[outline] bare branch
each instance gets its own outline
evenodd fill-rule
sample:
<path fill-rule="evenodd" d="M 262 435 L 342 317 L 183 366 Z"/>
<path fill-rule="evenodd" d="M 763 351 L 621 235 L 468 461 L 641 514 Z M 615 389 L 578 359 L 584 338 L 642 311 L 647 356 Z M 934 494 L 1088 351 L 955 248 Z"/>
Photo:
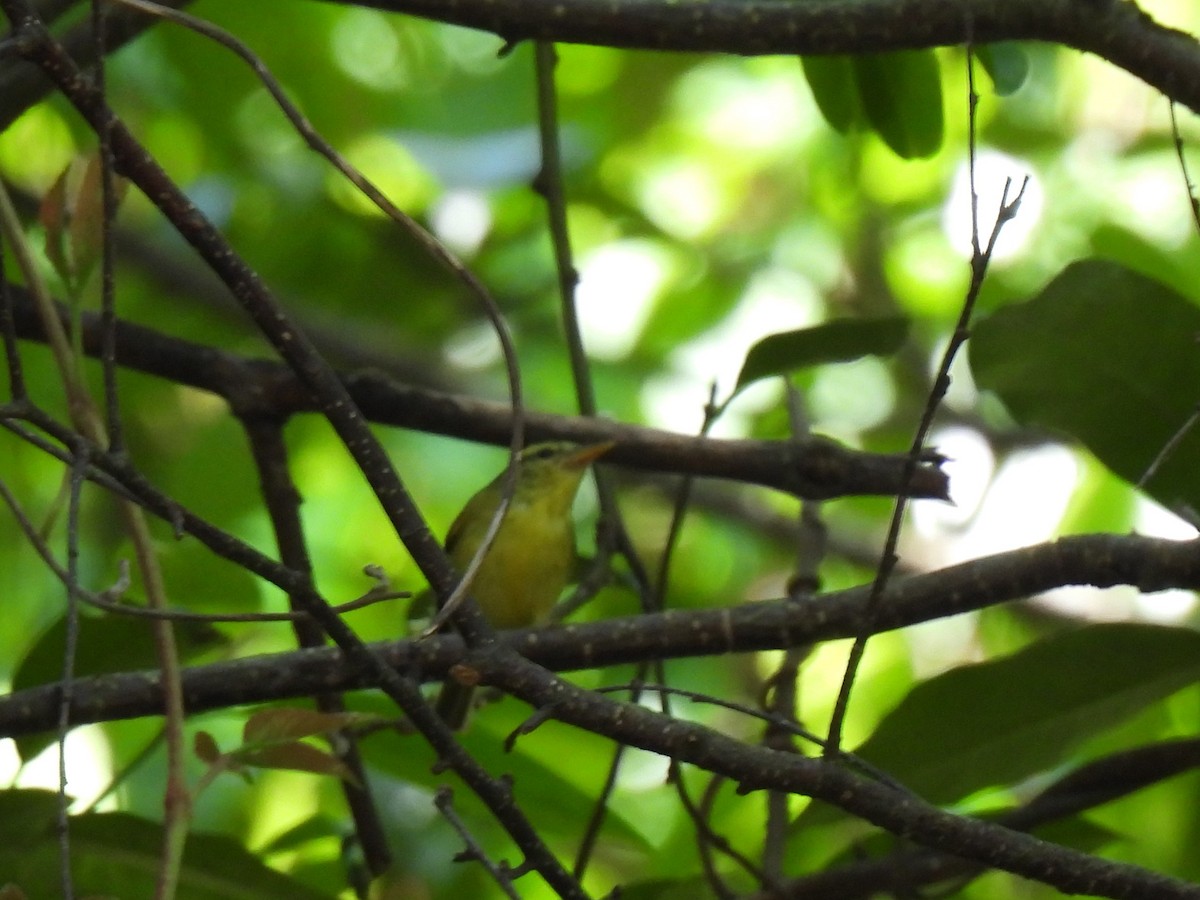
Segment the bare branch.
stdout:
<path fill-rule="evenodd" d="M 1133 2 L 1066 0 L 858 0 L 713 0 L 709 2 L 669 2 L 665 0 L 464 0 L 353 0 L 353 4 L 401 12 L 493 32 L 511 43 L 528 40 L 605 45 L 620 48 L 732 53 L 747 55 L 857 53 L 1014 40 L 1049 41 L 1094 54 L 1129 72 L 1174 100 L 1200 112 L 1200 47 L 1191 35 L 1158 24 Z"/>

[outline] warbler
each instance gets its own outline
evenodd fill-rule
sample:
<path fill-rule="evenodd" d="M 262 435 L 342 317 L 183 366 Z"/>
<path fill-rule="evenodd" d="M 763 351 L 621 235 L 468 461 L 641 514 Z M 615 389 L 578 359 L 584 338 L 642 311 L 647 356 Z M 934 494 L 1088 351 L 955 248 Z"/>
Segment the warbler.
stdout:
<path fill-rule="evenodd" d="M 477 601 L 490 624 L 500 630 L 534 625 L 546 617 L 571 577 L 576 565 L 575 533 L 571 513 L 574 498 L 589 464 L 612 448 L 612 442 L 582 446 L 567 442 L 549 442 L 529 446 L 519 453 L 519 469 L 507 512 L 470 585 L 469 592 Z M 449 528 L 445 543 L 446 552 L 460 572 L 465 570 L 481 544 L 502 498 L 505 476 L 503 472 L 470 499 Z M 449 726 L 457 730 L 464 725 L 472 703 L 473 689 L 447 678 L 436 703 L 437 712 Z"/>

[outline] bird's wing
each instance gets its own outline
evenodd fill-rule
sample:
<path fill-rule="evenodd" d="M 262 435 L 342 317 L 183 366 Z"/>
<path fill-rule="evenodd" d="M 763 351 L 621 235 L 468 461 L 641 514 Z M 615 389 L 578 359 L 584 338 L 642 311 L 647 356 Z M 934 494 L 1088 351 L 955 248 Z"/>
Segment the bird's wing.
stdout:
<path fill-rule="evenodd" d="M 482 522 L 485 528 L 489 524 L 497 503 L 489 491 L 490 485 L 470 499 L 452 523 L 447 533 L 444 545 L 448 555 L 457 560 L 456 551 L 465 538 L 469 544 L 473 539 L 467 535 L 473 524 Z M 474 553 L 481 535 L 475 535 L 474 540 L 475 546 L 463 548 L 468 558 Z M 463 560 L 458 560 L 461 565 Z"/>

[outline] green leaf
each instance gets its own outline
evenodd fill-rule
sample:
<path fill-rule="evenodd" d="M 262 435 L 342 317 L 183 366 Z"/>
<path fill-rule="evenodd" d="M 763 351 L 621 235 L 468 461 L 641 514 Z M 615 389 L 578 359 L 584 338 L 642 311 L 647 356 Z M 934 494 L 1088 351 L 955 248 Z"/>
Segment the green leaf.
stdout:
<path fill-rule="evenodd" d="M 74 670 L 76 677 L 157 667 L 157 658 L 151 634 L 152 621 L 144 618 L 107 615 L 100 618 L 80 616 Z M 59 681 L 62 674 L 64 649 L 66 645 L 66 618 L 60 618 L 41 635 L 18 664 L 13 677 L 13 690 L 21 690 Z M 223 641 L 221 633 L 205 622 L 180 622 L 174 626 L 181 658 L 186 661 Z M 52 733 L 22 735 L 16 739 L 17 748 L 23 760 L 30 760 L 56 738 Z"/>
<path fill-rule="evenodd" d="M 589 735 L 552 723 L 538 729 L 536 741 L 528 737 L 518 741 L 510 752 L 504 742 L 527 716 L 510 701 L 479 712 L 461 739 L 465 749 L 486 769 L 504 773 L 512 782 L 515 798 L 524 808 L 536 811 L 536 823 L 549 832 L 568 833 L 592 809 L 597 784 L 607 764 L 604 743 Z M 445 775 L 435 770 L 436 758 L 429 747 L 414 747 L 412 742 L 381 732 L 362 744 L 365 764 L 372 768 L 410 784 L 434 791 L 445 784 Z M 616 805 L 608 807 L 604 830 L 611 840 L 646 849 L 646 839 L 639 821 L 627 819 Z M 355 708 L 385 713 L 388 705 L 380 699 L 359 694 L 349 699 Z"/>
<path fill-rule="evenodd" d="M 263 846 L 260 852 L 266 854 L 274 854 L 297 850 L 312 842 L 325 840 L 331 835 L 339 835 L 345 828 L 347 823 L 333 816 L 318 814 L 303 820 L 275 837 Z"/>
<path fill-rule="evenodd" d="M 37 789 L 11 789 L 0 791 L 0 848 L 9 852 L 19 851 L 34 844 L 53 829 L 57 819 L 59 804 L 58 795 L 53 791 Z"/>
<path fill-rule="evenodd" d="M 1200 634 L 1186 630 L 1146 625 L 1096 625 L 1050 637 L 1009 656 L 989 662 L 953 669 L 915 687 L 856 752 L 932 803 L 948 804 L 987 787 L 1013 784 L 1062 762 L 1076 745 L 1200 679 Z"/>
<path fill-rule="evenodd" d="M 1151 240 L 1119 222 L 1102 222 L 1091 231 L 1089 238 L 1090 250 L 1088 256 L 1111 260 L 1119 260 L 1126 267 L 1149 275 L 1187 297 L 1195 284 L 1195 276 L 1186 258 L 1181 259 L 1179 253 L 1163 243 Z"/>
<path fill-rule="evenodd" d="M 80 616 L 74 671 L 78 677 L 154 667 L 157 663 L 151 632 L 153 625 L 149 618 L 106 615 L 100 618 Z M 60 618 L 44 632 L 21 661 L 13 676 L 13 690 L 20 690 L 55 681 L 61 677 L 66 628 L 66 618 Z M 221 633 L 208 624 L 201 622 L 180 622 L 175 625 L 185 659 L 222 642 Z"/>
<path fill-rule="evenodd" d="M 739 301 L 744 285 L 731 283 L 718 272 L 707 273 L 704 281 L 665 293 L 655 305 L 638 339 L 635 350 L 635 358 L 653 358 L 668 352 L 710 329 L 733 310 Z"/>
<path fill-rule="evenodd" d="M 756 380 L 819 364 L 851 361 L 867 355 L 883 356 L 893 353 L 903 344 L 908 332 L 908 320 L 899 316 L 873 319 L 845 319 L 830 321 L 814 327 L 768 335 L 750 348 L 739 374 L 735 390 L 739 390 Z"/>
<path fill-rule="evenodd" d="M 933 155 L 941 146 L 944 128 L 942 95 L 940 73 L 936 57 L 932 49 L 856 56 L 853 60 L 859 94 L 867 120 L 889 147 L 903 159 L 923 158 Z"/>
<path fill-rule="evenodd" d="M 1074 816 L 1063 820 L 1050 822 L 1032 830 L 1034 835 L 1052 843 L 1075 848 L 1088 853 L 1097 853 L 1105 846 L 1123 838 L 1120 833 L 1080 816 Z"/>
<path fill-rule="evenodd" d="M 977 57 L 991 78 L 996 93 L 1003 96 L 1011 95 L 1023 85 L 1028 75 L 1029 67 L 1028 57 L 1021 45 L 1015 42 L 998 42 L 977 47 L 975 52 Z"/>
<path fill-rule="evenodd" d="M 864 117 L 858 92 L 853 57 L 845 55 L 824 56 L 808 56 L 801 59 L 803 70 L 819 110 L 831 127 L 842 133 L 846 133 Z"/>
<path fill-rule="evenodd" d="M 691 898 L 707 896 L 711 893 L 711 881 L 699 876 L 679 879 L 655 879 L 623 885 L 620 892 L 621 900 L 687 900 Z"/>
<path fill-rule="evenodd" d="M 1037 296 L 1024 303 L 1002 309 L 975 326 L 968 352 L 977 384 L 996 393 L 1019 422 L 1055 429 L 1080 441 L 1116 474 L 1136 484 L 1159 452 L 1192 414 L 1200 394 L 1200 354 L 1196 345 L 1200 329 L 1200 308 L 1162 283 L 1108 261 L 1084 260 L 1068 266 Z M 1150 494 L 1170 508 L 1182 502 L 1200 508 L 1200 483 L 1194 461 L 1200 453 L 1200 434 L 1193 428 L 1146 487 Z"/>
<path fill-rule="evenodd" d="M 119 897 L 153 897 L 161 856 L 162 828 L 157 824 L 123 812 L 73 816 L 70 821 L 73 881 L 78 896 L 99 895 Z M 329 900 L 329 896 L 264 865 L 231 837 L 194 833 L 188 836 L 176 897 L 180 900 L 232 900 L 271 897 L 287 897 L 299 900 Z M 31 897 L 51 897 L 60 895 L 59 845 L 52 818 L 45 814 L 54 797 L 48 792 L 10 791 L 0 793 L 0 810 L 16 812 L 23 827 L 20 841 L 0 844 L 0 869 L 4 879 L 20 885 Z"/>

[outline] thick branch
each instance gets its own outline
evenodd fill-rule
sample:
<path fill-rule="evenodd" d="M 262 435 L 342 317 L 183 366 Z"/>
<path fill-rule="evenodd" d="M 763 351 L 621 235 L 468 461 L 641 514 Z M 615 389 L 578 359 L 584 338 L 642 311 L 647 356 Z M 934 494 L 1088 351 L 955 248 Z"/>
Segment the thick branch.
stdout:
<path fill-rule="evenodd" d="M 492 653 L 494 667 L 480 672 L 533 704 L 551 707 L 555 717 L 631 745 L 735 778 L 744 790 L 785 790 L 823 799 L 888 830 L 924 845 L 1050 883 L 1065 891 L 1129 898 L 1200 898 L 1200 887 L 1049 844 L 996 825 L 952 815 L 904 793 L 847 772 L 833 762 L 749 746 L 696 724 L 674 721 L 631 704 L 617 703 L 546 677 L 537 665 Z M 895 583 L 884 596 L 887 619 L 879 627 L 895 627 L 1066 583 L 1134 584 L 1145 590 L 1200 586 L 1200 558 L 1197 542 L 1177 543 L 1138 537 L 1088 536 L 1008 553 Z M 629 657 L 628 647 L 636 636 L 642 648 L 694 647 L 697 652 L 715 653 L 784 645 L 852 634 L 867 597 L 865 587 L 805 603 L 783 601 L 701 613 L 676 613 L 575 627 L 512 635 L 517 647 L 538 662 L 553 664 L 553 653 L 540 652 L 563 640 L 574 645 L 575 661 L 598 665 Z M 244 702 L 254 690 L 279 682 L 281 656 L 196 669 L 188 674 L 187 697 L 194 710 L 203 707 L 205 690 L 239 691 Z M 128 715 L 133 692 L 154 700 L 142 713 L 157 711 L 156 674 L 140 673 L 77 682 L 71 713 L 78 722 L 97 710 L 87 706 L 106 693 L 110 718 L 120 703 Z M 342 665 L 336 651 L 306 651 L 288 656 L 296 672 L 308 678 L 299 693 L 341 689 L 371 679 Z M 0 699 L 0 733 L 21 733 L 12 723 L 44 715 L 44 726 L 51 724 L 58 688 L 49 686 Z M 443 667 L 458 641 L 443 638 L 414 647 L 410 642 L 392 645 L 387 657 L 395 665 Z"/>
<path fill-rule="evenodd" d="M 645 49 L 733 53 L 746 55 L 856 53 L 1010 40 L 1036 40 L 1057 43 L 1102 57 L 1200 113 L 1200 47 L 1192 36 L 1156 23 L 1133 3 L 1122 0 L 789 0 L 723 0 L 675 2 L 668 0 L 345 0 L 335 0 L 346 5 L 370 6 L 489 31 L 511 41 L 533 39 Z M 7 123 L 40 96 L 45 81 L 24 62 L 11 58 L 0 61 L 0 124 Z M 65 38 L 85 60 L 90 37 L 82 25 L 78 34 Z M 109 31 L 115 40 L 126 40 L 137 32 L 114 24 Z M 124 10 L 114 16 L 136 17 Z"/>
<path fill-rule="evenodd" d="M 803 0 L 724 0 L 673 2 L 662 0 L 353 0 L 354 4 L 397 11 L 492 32 L 511 42 L 529 39 L 647 49 L 737 53 L 747 55 L 857 53 L 1023 39 L 1053 42 L 1098 55 L 1200 113 L 1200 46 L 1192 36 L 1157 24 L 1134 3 L 1121 0 Z"/>
<path fill-rule="evenodd" d="M 1088 763 L 1062 777 L 1029 802 L 1000 814 L 994 822 L 1022 832 L 1059 821 L 1200 767 L 1200 740 L 1186 739 L 1157 743 L 1117 753 Z M 920 895 L 919 888 L 953 879 L 966 879 L 982 873 L 983 867 L 959 856 L 937 851 L 905 848 L 881 857 L 858 860 L 821 872 L 800 876 L 772 891 L 748 895 L 744 900 L 866 900 L 886 892 L 899 896 Z"/>
<path fill-rule="evenodd" d="M 1074 537 L 979 559 L 935 572 L 895 580 L 884 593 L 869 632 L 877 633 L 1016 600 L 1064 585 L 1134 586 L 1146 593 L 1173 588 L 1200 590 L 1200 542 L 1176 542 L 1138 536 L 1093 535 Z M 801 602 L 783 600 L 701 611 L 673 611 L 586 624 L 507 632 L 500 639 L 523 656 L 547 668 L 562 671 L 650 660 L 780 649 L 857 635 L 870 587 L 862 586 Z M 372 674 L 347 662 L 335 648 L 263 656 L 192 668 L 184 673 L 185 698 L 190 712 L 374 686 Z M 161 694 L 154 671 L 83 678 L 74 682 L 70 722 L 78 724 L 160 714 Z M 417 642 L 399 641 L 375 647 L 389 664 L 405 672 L 421 672 L 426 680 L 437 680 L 464 655 L 461 639 L 450 635 Z M 0 738 L 52 729 L 58 712 L 59 686 L 52 684 L 0 697 Z"/>
<path fill-rule="evenodd" d="M 9 126 L 20 114 L 50 93 L 53 85 L 38 67 L 21 59 L 5 57 L 0 65 L 0 131 Z M 157 22 L 154 18 L 125 7 L 107 10 L 107 24 L 105 30 L 106 45 L 112 53 L 139 36 L 144 30 Z M 92 65 L 95 60 L 93 36 L 90 17 L 75 25 L 62 34 L 61 40 L 68 52 L 83 65 Z M 158 0 L 169 7 L 184 7 L 193 0 Z M 56 2 L 51 10 L 57 15 L 73 4 L 72 2 Z"/>
<path fill-rule="evenodd" d="M 654 752 L 734 780 L 740 792 L 780 790 L 825 801 L 901 837 L 1049 884 L 1069 893 L 1089 894 L 1133 900 L 1198 900 L 1200 887 L 1135 866 L 1101 859 L 1073 849 L 1057 846 L 994 824 L 949 813 L 903 791 L 850 772 L 827 758 L 814 759 L 761 746 L 750 746 L 702 725 L 670 718 L 633 703 L 616 703 L 563 682 L 544 683 L 535 665 L 522 661 L 522 668 L 512 673 L 511 687 L 518 696 L 534 705 L 552 707 L 555 718 L 597 732 L 622 744 Z"/>
<path fill-rule="evenodd" d="M 802 497 L 823 499 L 849 495 L 895 495 L 901 488 L 905 457 L 858 452 L 821 436 L 804 441 L 703 440 L 658 430 L 589 418 L 526 413 L 526 430 L 530 440 L 563 439 L 584 443 L 615 439 L 619 446 L 606 457 L 619 464 L 648 470 L 736 480 L 777 489 Z M 166 335 L 141 326 L 119 322 L 116 337 L 117 360 L 123 366 L 217 394 L 239 412 L 283 418 L 298 412 L 316 411 L 317 404 L 290 367 L 272 361 L 252 359 Z M 378 373 L 362 373 L 342 378 L 362 413 L 373 422 L 507 445 L 513 428 L 511 406 L 402 384 Z M 948 496 L 948 481 L 932 452 L 913 475 L 912 496 L 941 499 Z M 14 313 L 18 335 L 42 340 L 43 329 L 24 288 L 13 284 Z M 97 317 L 84 313 L 84 351 L 95 356 L 101 344 Z M 70 318 L 62 311 L 64 327 L 70 328 Z"/>
<path fill-rule="evenodd" d="M 734 778 L 746 790 L 785 790 L 822 799 L 920 844 L 1050 883 L 1066 891 L 1134 898 L 1200 898 L 1200 888 L 1132 866 L 1102 860 L 985 823 L 949 814 L 913 797 L 846 772 L 834 763 L 747 745 L 698 725 L 671 720 L 631 704 L 613 702 L 548 676 L 538 664 L 558 666 L 554 648 L 572 647 L 571 665 L 602 665 L 648 655 L 709 654 L 787 646 L 857 633 L 866 609 L 866 587 L 802 603 L 790 600 L 696 613 L 674 613 L 508 635 L 513 647 L 471 656 L 485 682 L 496 683 L 534 705 L 549 707 L 555 717 L 617 740 Z M 1200 586 L 1200 543 L 1099 535 L 1073 538 L 986 558 L 938 572 L 897 581 L 885 592 L 874 629 L 898 627 L 1067 584 L 1133 584 L 1145 591 Z M 373 680 L 363 667 L 345 666 L 337 651 L 311 650 L 287 656 L 291 671 L 306 680 L 302 687 L 286 680 L 279 656 L 192 669 L 185 684 L 189 709 L 198 711 L 219 694 L 226 703 L 268 699 L 267 692 L 286 683 L 297 695 L 368 685 Z M 77 682 L 71 705 L 72 723 L 158 712 L 157 673 L 133 673 Z M 0 698 L 0 733 L 13 735 L 51 725 L 61 691 L 51 685 Z M 418 644 L 402 642 L 378 650 L 403 671 L 439 675 L 462 648 L 458 639 L 442 638 Z M 513 657 L 508 649 L 519 649 L 533 662 Z"/>

